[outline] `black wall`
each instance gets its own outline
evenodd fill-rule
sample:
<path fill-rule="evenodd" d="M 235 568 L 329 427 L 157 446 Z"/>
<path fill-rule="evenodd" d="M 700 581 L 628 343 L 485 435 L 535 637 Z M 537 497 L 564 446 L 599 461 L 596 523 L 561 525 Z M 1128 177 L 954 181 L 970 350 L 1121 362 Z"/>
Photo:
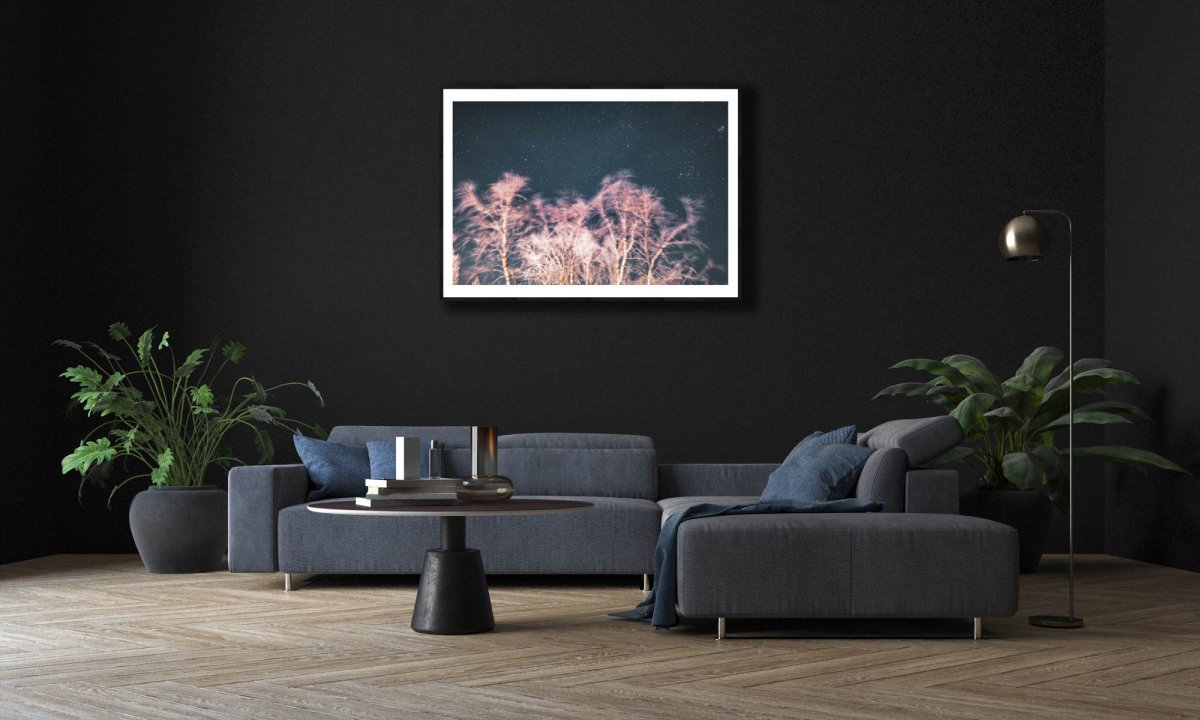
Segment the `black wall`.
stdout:
<path fill-rule="evenodd" d="M 2 480 L 18 508 L 3 560 L 61 551 L 129 550 L 123 492 L 110 515 L 94 490 L 81 508 L 55 467 L 79 436 L 79 423 L 62 415 L 68 391 L 54 376 L 71 358 L 46 349 L 54 337 L 99 338 L 112 319 L 155 324 L 196 340 L 223 329 L 248 344 L 250 367 L 267 380 L 313 379 L 327 396 L 330 408 L 317 414 L 302 395 L 289 404 L 294 413 L 324 423 L 495 423 L 505 432 L 561 430 L 644 433 L 655 437 L 662 461 L 767 461 L 781 459 L 799 437 L 815 428 L 932 413 L 925 405 L 869 398 L 905 374 L 885 369 L 899 358 L 969 352 L 1007 373 L 1037 344 L 1065 344 L 1065 258 L 1021 266 L 1000 262 L 995 239 L 1004 222 L 1025 207 L 1049 205 L 1069 210 L 1077 222 L 1077 349 L 1082 356 L 1103 352 L 1103 18 L 1096 2 L 945 2 L 614 3 L 478 2 L 211 4 L 137 3 L 72 9 L 31 5 L 28 32 L 49 26 L 41 47 L 28 51 L 46 61 L 46 79 L 19 90 L 44 101 L 24 114 L 44 188 L 43 219 L 21 228 L 20 244 L 42 248 L 46 262 L 15 280 L 24 297 L 36 294 L 22 338 L 38 362 L 21 370 L 28 432 L 40 439 L 23 460 L 25 472 Z M 441 88 L 537 86 L 732 86 L 742 89 L 742 299 L 735 302 L 447 302 L 440 299 Z M 1103 547 L 1102 486 L 1092 482 L 1081 494 L 1081 549 Z"/>
<path fill-rule="evenodd" d="M 1200 269 L 1200 152 L 1196 129 L 1200 123 L 1200 6 L 1190 2 L 1162 2 L 1151 5 L 1118 3 L 1106 4 L 1106 216 L 1108 231 L 1105 326 L 1108 355 L 1143 381 L 1131 397 L 1152 411 L 1156 424 L 1110 434 L 1111 441 L 1151 448 L 1183 464 L 1194 475 L 1111 473 L 1107 496 L 1107 550 L 1115 554 L 1200 571 L 1200 425 L 1200 374 L 1196 373 L 1200 349 L 1200 287 L 1195 276 Z"/>

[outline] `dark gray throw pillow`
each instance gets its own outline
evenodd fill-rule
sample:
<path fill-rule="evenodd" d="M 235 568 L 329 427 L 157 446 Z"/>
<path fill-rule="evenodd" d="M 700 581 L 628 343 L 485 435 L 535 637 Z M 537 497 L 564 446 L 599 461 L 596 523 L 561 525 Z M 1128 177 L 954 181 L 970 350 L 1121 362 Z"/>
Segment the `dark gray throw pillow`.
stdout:
<path fill-rule="evenodd" d="M 867 459 L 874 449 L 853 445 L 855 426 L 847 426 L 836 431 L 807 437 L 794 448 L 779 468 L 772 472 L 760 499 L 764 502 L 782 502 L 793 501 L 824 502 L 845 498 L 852 490 Z"/>
<path fill-rule="evenodd" d="M 371 467 L 366 446 L 352 446 L 295 435 L 294 444 L 314 486 L 308 496 L 309 501 L 331 498 L 361 496 L 365 494 L 365 479 L 370 475 Z"/>

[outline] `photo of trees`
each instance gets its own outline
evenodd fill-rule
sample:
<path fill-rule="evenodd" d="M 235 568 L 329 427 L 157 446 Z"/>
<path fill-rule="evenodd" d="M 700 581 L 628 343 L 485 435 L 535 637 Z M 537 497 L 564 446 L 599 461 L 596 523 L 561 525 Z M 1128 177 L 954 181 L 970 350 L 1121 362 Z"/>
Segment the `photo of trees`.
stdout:
<path fill-rule="evenodd" d="M 729 279 L 729 106 L 723 102 L 589 102 L 499 101 L 453 103 L 451 231 L 448 262 L 449 282 L 454 286 L 515 293 L 532 286 L 587 286 L 603 296 L 606 289 L 620 288 L 625 295 L 645 290 L 650 297 L 666 286 L 728 285 Z"/>

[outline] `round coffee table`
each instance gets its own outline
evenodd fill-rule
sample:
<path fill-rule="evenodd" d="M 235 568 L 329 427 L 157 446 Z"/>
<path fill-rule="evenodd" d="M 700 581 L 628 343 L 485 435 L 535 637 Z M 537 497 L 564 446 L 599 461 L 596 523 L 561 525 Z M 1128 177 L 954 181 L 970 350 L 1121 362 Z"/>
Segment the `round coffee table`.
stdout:
<path fill-rule="evenodd" d="M 427 550 L 414 608 L 411 625 L 414 631 L 430 634 L 464 634 L 486 632 L 494 629 L 494 619 L 480 552 L 466 547 L 466 517 L 545 514 L 583 510 L 593 506 L 587 502 L 566 500 L 514 498 L 506 501 L 487 503 L 467 503 L 415 500 L 410 504 L 372 508 L 358 505 L 352 500 L 312 502 L 307 505 L 309 511 L 332 514 L 406 517 L 411 516 L 436 516 L 441 518 L 441 548 Z"/>

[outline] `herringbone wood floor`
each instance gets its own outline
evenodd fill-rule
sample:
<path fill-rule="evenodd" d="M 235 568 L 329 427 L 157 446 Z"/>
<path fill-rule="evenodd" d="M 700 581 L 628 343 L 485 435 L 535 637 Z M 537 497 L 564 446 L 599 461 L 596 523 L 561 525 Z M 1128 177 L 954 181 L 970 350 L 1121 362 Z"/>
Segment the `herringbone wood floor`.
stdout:
<path fill-rule="evenodd" d="M 942 628 L 901 623 L 877 627 L 893 637 L 765 639 L 746 632 L 740 639 L 738 621 L 729 621 L 736 638 L 713 641 L 713 623 L 653 632 L 647 625 L 617 621 L 605 616 L 637 603 L 636 579 L 500 580 L 492 584 L 497 631 L 475 636 L 419 636 L 407 626 L 416 589 L 413 578 L 317 580 L 313 585 L 289 594 L 281 591 L 281 576 L 231 574 L 147 575 L 135 556 L 56 556 L 0 567 L 0 718 L 1200 718 L 1200 575 L 1105 556 L 1084 556 L 1079 565 L 1078 610 L 1088 627 L 1069 631 L 1033 628 L 1025 620 L 1028 613 L 1063 612 L 1065 567 L 1060 558 L 1048 559 L 1040 573 L 1023 577 L 1020 615 L 1009 620 L 989 621 L 983 641 L 897 637 L 911 631 L 941 633 Z M 792 633 L 848 632 L 854 627 L 801 624 L 787 627 Z M 780 627 L 741 623 L 743 631 Z M 953 625 L 954 632 L 969 633 L 968 624 Z"/>

